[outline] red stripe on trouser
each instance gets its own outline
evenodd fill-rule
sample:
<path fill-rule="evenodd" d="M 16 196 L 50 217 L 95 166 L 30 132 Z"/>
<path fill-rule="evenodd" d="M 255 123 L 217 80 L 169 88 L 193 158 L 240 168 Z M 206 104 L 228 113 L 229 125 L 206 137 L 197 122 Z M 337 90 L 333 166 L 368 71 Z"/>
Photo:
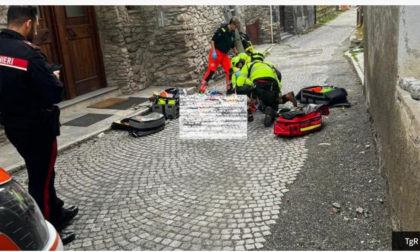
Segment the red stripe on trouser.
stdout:
<path fill-rule="evenodd" d="M 52 149 L 51 158 L 48 171 L 47 177 L 45 182 L 44 191 L 44 218 L 47 220 L 49 220 L 50 216 L 49 201 L 49 190 L 50 182 L 54 168 L 56 160 L 57 154 L 57 141 L 56 138 L 53 142 Z"/>

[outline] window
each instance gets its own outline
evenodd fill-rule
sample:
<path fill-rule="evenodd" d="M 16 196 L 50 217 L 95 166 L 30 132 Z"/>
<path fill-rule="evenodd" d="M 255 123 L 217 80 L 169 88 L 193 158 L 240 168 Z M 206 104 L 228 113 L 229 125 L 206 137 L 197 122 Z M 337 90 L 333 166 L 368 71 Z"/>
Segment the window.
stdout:
<path fill-rule="evenodd" d="M 85 16 L 84 6 L 66 6 L 66 13 L 67 17 L 74 17 Z"/>

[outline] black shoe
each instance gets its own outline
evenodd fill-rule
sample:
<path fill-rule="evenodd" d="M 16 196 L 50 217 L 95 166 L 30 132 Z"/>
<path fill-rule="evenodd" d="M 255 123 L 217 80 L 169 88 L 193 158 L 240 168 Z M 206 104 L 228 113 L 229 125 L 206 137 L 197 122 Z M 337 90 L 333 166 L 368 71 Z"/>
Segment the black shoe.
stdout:
<path fill-rule="evenodd" d="M 272 109 L 272 121 L 273 123 L 276 119 L 276 117 L 277 113 L 276 110 Z"/>
<path fill-rule="evenodd" d="M 63 244 L 63 245 L 67 245 L 68 244 L 74 240 L 76 236 L 74 232 L 60 232 L 59 235 Z"/>
<path fill-rule="evenodd" d="M 65 228 L 66 224 L 71 220 L 78 214 L 79 210 L 80 209 L 76 206 L 72 206 L 68 208 L 63 208 L 63 209 L 60 216 L 50 221 L 53 226 L 59 231 Z"/>
<path fill-rule="evenodd" d="M 273 121 L 273 109 L 271 107 L 267 107 L 266 106 L 265 111 L 264 126 L 266 127 L 270 127 Z"/>
<path fill-rule="evenodd" d="M 67 222 L 71 220 L 78 214 L 79 210 L 78 206 L 72 206 L 66 209 L 64 207 L 63 212 L 62 218 L 59 219 L 60 222 Z"/>
<path fill-rule="evenodd" d="M 247 112 L 248 122 L 252 122 L 254 120 L 253 115 L 251 109 L 248 108 Z"/>

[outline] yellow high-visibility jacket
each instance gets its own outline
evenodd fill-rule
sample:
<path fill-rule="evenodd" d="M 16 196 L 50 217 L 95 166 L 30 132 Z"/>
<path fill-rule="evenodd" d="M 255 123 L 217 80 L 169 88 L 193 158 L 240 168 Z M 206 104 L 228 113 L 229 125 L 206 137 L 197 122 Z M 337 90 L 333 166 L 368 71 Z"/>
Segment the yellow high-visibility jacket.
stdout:
<path fill-rule="evenodd" d="M 231 81 L 234 87 L 236 83 L 236 72 L 241 69 L 239 69 L 235 66 L 240 60 L 244 60 L 245 62 L 245 64 L 250 63 L 251 59 L 246 53 L 241 53 L 236 56 L 232 58 L 231 63 L 231 67 L 233 71 L 233 73 Z"/>
<path fill-rule="evenodd" d="M 282 87 L 282 86 L 279 80 L 278 79 L 276 72 L 273 68 L 271 64 L 266 63 L 257 60 L 247 64 L 241 69 L 240 74 L 237 80 L 236 81 L 236 86 L 241 87 L 244 85 L 248 85 L 253 86 L 254 80 L 262 78 L 271 78 L 277 81 L 280 91 Z"/>

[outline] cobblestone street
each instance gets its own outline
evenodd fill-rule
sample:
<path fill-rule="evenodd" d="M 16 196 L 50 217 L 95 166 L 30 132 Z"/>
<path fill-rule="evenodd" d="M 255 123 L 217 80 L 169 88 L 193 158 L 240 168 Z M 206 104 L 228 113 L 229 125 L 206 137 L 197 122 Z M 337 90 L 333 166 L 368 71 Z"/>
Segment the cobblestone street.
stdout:
<path fill-rule="evenodd" d="M 283 229 L 281 225 L 282 209 L 289 194 L 298 193 L 298 188 L 306 184 L 298 179 L 307 169 L 308 162 L 312 162 L 308 156 L 310 150 L 319 147 L 312 137 L 280 138 L 273 135 L 273 127 L 267 128 L 263 126 L 263 114 L 257 113 L 254 121 L 248 124 L 248 141 L 198 140 L 180 141 L 178 120 L 171 121 L 160 133 L 140 138 L 132 138 L 127 132 L 107 131 L 102 138 L 94 138 L 65 151 L 58 156 L 56 167 L 56 185 L 59 195 L 68 205 L 79 205 L 80 213 L 67 229 L 76 232 L 76 240 L 65 247 L 66 250 L 203 250 L 304 249 L 309 247 L 285 246 L 276 238 Z M 283 93 L 290 91 L 298 92 L 302 87 L 327 83 L 349 89 L 349 101 L 353 102 L 352 95 L 361 95 L 361 86 L 355 86 L 357 78 L 346 59 L 342 56 L 347 47 L 348 39 L 355 26 L 356 9 L 350 9 L 329 23 L 305 35 L 292 37 L 284 43 L 273 47 L 267 60 L 276 63 L 283 76 Z M 288 222 L 282 237 L 293 231 L 293 222 Z M 311 249 L 337 249 L 343 247 L 321 247 L 317 242 Z M 26 170 L 17 176 L 18 181 L 26 181 Z M 343 124 L 336 126 L 327 120 L 329 129 L 342 128 Z M 364 130 L 373 144 L 368 123 Z M 346 136 L 352 140 L 358 133 L 353 131 Z M 368 114 L 364 111 L 360 118 L 368 120 Z M 371 160 L 378 158 L 372 149 Z M 297 211 L 301 217 L 305 216 L 305 211 Z M 358 100 L 358 105 L 362 111 L 363 103 Z M 385 190 L 381 183 L 377 191 Z M 358 249 L 352 245 L 343 249 Z M 329 188 L 323 188 L 325 194 L 329 193 Z M 310 197 L 312 191 L 304 191 Z M 308 226 L 306 232 L 310 233 L 312 229 Z M 320 156 L 330 155 L 324 151 Z M 387 218 L 386 214 L 381 215 L 383 219 Z M 349 118 L 341 123 L 353 120 Z M 316 139 L 323 142 L 330 140 Z"/>

